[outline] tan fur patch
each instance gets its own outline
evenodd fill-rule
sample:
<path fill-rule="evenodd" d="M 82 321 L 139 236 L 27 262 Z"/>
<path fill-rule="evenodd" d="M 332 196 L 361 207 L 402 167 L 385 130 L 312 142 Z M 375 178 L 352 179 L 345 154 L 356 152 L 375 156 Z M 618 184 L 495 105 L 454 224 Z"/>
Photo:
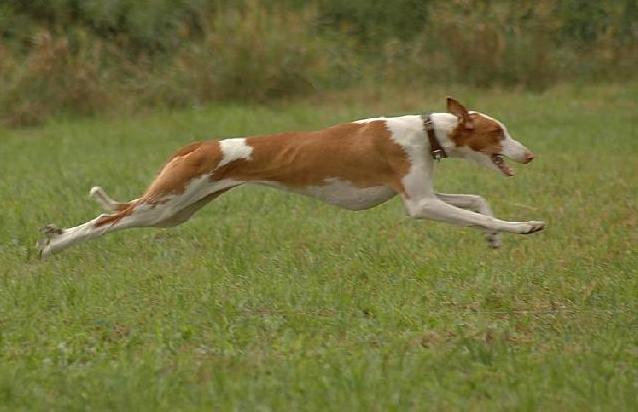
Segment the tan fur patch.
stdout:
<path fill-rule="evenodd" d="M 450 137 L 458 147 L 466 146 L 476 151 L 488 154 L 493 154 L 498 153 L 502 150 L 502 146 L 501 142 L 505 139 L 504 131 L 500 125 L 493 120 L 476 113 L 471 113 L 469 116 L 474 126 L 474 129 L 467 129 L 461 124 L 451 133 Z"/>
<path fill-rule="evenodd" d="M 398 192 L 403 192 L 401 178 L 409 172 L 410 164 L 403 149 L 392 141 L 384 120 L 363 124 L 349 123 L 334 126 L 317 132 L 295 133 L 285 133 L 247 138 L 246 144 L 254 148 L 250 160 L 240 159 L 223 166 L 213 174 L 214 181 L 228 178 L 244 181 L 264 181 L 277 182 L 292 188 L 324 185 L 327 178 L 338 178 L 349 182 L 358 187 L 387 186 Z"/>
<path fill-rule="evenodd" d="M 169 159 L 145 193 L 141 198 L 147 203 L 152 203 L 160 201 L 166 194 L 177 193 L 183 193 L 187 185 L 192 179 L 213 171 L 221 161 L 222 155 L 218 141 L 196 142 L 182 148 Z"/>

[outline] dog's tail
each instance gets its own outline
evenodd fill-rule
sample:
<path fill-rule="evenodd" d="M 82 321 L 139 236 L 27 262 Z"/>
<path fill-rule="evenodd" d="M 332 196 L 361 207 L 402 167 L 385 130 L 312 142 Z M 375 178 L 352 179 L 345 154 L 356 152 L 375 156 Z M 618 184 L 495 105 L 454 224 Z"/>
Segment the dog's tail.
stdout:
<path fill-rule="evenodd" d="M 96 186 L 91 188 L 89 195 L 101 206 L 104 211 L 110 213 L 119 212 L 127 208 L 133 202 L 119 202 L 114 200 L 106 194 L 106 193 L 100 186 Z"/>

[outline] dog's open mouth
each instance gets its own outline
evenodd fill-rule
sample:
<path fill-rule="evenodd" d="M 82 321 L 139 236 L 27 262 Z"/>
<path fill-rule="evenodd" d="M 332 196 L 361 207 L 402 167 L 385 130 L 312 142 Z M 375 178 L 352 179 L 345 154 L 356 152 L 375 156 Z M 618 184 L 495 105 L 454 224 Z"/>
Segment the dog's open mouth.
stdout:
<path fill-rule="evenodd" d="M 503 156 L 499 154 L 492 154 L 491 159 L 492 161 L 504 175 L 508 176 L 512 176 L 514 175 L 514 171 L 506 164 Z"/>

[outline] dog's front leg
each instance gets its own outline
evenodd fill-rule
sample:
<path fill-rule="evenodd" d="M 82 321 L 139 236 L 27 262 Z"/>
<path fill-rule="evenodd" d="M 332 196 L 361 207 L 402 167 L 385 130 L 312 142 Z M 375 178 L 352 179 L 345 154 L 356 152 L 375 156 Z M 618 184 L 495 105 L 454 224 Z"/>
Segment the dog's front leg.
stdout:
<path fill-rule="evenodd" d="M 408 198 L 404 200 L 408 213 L 411 217 L 429 219 L 462 226 L 478 227 L 484 230 L 495 232 L 506 232 L 522 234 L 527 234 L 539 231 L 544 228 L 545 223 L 540 221 L 518 222 L 508 222 L 489 216 L 467 210 L 462 209 L 447 203 L 436 197 L 428 197 L 424 198 Z"/>
<path fill-rule="evenodd" d="M 478 195 L 464 194 L 452 194 L 436 193 L 436 196 L 441 200 L 447 203 L 460 208 L 470 210 L 486 216 L 494 216 L 491 208 L 488 202 L 482 197 Z M 501 246 L 501 236 L 498 231 L 486 230 L 486 239 L 490 247 L 497 248 Z"/>

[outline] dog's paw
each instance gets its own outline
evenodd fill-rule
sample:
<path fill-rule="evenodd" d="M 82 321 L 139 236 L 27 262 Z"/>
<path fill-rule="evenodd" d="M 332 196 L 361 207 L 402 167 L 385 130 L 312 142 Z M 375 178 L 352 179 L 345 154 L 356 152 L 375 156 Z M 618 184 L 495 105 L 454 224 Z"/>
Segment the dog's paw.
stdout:
<path fill-rule="evenodd" d="M 501 234 L 498 232 L 489 232 L 486 236 L 486 240 L 488 244 L 489 247 L 493 249 L 497 249 L 501 247 L 502 245 L 501 238 Z"/>
<path fill-rule="evenodd" d="M 522 231 L 519 233 L 524 234 L 529 234 L 541 231 L 545 228 L 545 222 L 541 221 L 530 221 L 523 223 Z"/>
<path fill-rule="evenodd" d="M 39 257 L 42 258 L 46 257 L 49 253 L 50 249 L 49 247 L 52 240 L 62 234 L 63 230 L 52 224 L 41 227 L 40 232 L 44 234 L 44 237 L 38 240 L 36 244 L 36 247 L 39 253 Z"/>
<path fill-rule="evenodd" d="M 50 224 L 45 226 L 40 229 L 40 232 L 44 234 L 48 237 L 54 237 L 63 233 L 63 230 L 59 228 L 55 225 L 54 224 Z"/>

